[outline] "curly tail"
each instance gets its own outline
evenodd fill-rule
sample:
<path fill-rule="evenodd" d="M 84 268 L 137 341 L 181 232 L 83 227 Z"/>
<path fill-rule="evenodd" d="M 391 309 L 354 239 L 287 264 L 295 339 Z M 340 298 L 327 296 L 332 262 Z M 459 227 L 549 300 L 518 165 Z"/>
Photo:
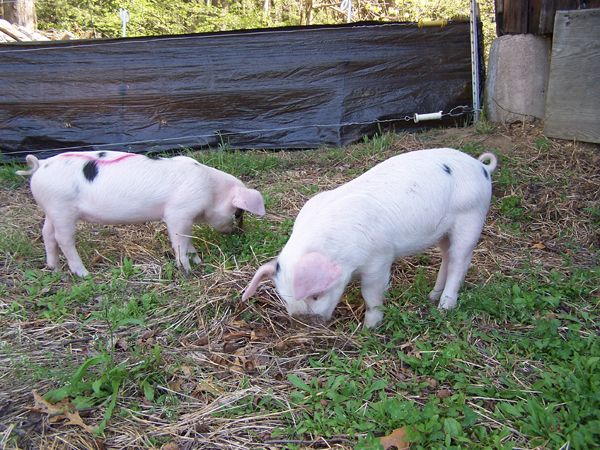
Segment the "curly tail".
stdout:
<path fill-rule="evenodd" d="M 479 156 L 478 160 L 483 164 L 487 171 L 491 174 L 496 169 L 497 165 L 497 157 L 492 153 L 487 152 Z M 488 163 L 483 162 L 488 160 Z"/>
<path fill-rule="evenodd" d="M 20 170 L 16 171 L 16 174 L 25 176 L 30 175 L 31 175 L 36 172 L 39 167 L 39 161 L 34 155 L 28 154 L 26 157 L 26 161 L 28 165 L 31 168 L 28 170 Z"/>

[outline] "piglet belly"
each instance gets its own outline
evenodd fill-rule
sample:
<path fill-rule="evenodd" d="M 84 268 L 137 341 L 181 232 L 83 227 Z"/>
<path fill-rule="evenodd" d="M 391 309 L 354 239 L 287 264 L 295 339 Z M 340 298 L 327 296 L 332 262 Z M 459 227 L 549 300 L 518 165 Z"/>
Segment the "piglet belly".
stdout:
<path fill-rule="evenodd" d="M 445 214 L 439 214 L 439 211 L 431 211 L 424 213 L 423 209 L 415 208 L 409 211 L 404 211 L 403 217 L 397 217 L 394 226 L 387 230 L 387 234 L 392 242 L 396 257 L 403 257 L 415 254 L 423 251 L 435 245 L 448 233 L 451 222 L 450 218 Z"/>
<path fill-rule="evenodd" d="M 103 224 L 118 224 L 141 223 L 161 220 L 164 212 L 164 203 L 150 203 L 128 199 L 115 199 L 112 201 L 87 201 L 81 202 L 79 210 L 81 220 L 88 222 Z"/>

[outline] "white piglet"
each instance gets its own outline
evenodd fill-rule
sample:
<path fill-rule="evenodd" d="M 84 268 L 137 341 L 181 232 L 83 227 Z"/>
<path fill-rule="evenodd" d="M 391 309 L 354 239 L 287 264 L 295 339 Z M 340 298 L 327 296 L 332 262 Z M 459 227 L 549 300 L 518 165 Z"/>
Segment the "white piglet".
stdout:
<path fill-rule="evenodd" d="M 442 262 L 435 285 L 428 298 L 439 302 L 439 308 L 450 309 L 455 307 L 459 290 L 471 261 L 472 253 L 479 239 L 491 199 L 491 174 L 497 166 L 497 158 L 492 153 L 484 153 L 477 159 L 454 149 L 440 148 L 411 152 L 393 157 L 379 164 L 357 178 L 333 190 L 317 194 L 304 205 L 295 222 L 291 236 L 277 258 L 261 266 L 244 292 L 243 300 L 252 296 L 263 279 L 272 279 L 290 314 L 294 316 L 318 316 L 326 321 L 330 318 L 351 278 L 359 278 L 366 307 L 365 325 L 373 328 L 384 318 L 381 308 L 389 282 L 392 264 L 397 258 L 414 254 L 437 244 L 441 248 Z"/>
<path fill-rule="evenodd" d="M 112 151 L 63 153 L 44 160 L 39 160 L 31 154 L 26 157 L 30 170 L 16 172 L 22 175 L 31 175 L 31 190 L 36 201 L 45 213 L 43 235 L 48 267 L 58 269 L 59 249 L 66 257 L 70 270 L 80 276 L 89 275 L 75 247 L 76 222 L 81 221 L 105 224 L 139 223 L 162 220 L 166 223 L 178 265 L 186 271 L 191 269 L 189 258 L 200 264 L 200 259 L 191 241 L 192 226 L 196 220 L 205 222 L 222 232 L 233 232 L 237 221 L 240 226 L 244 210 L 260 216 L 265 214 L 263 199 L 258 191 L 247 188 L 234 176 L 201 164 L 191 158 L 183 156 L 153 159 L 143 155 Z"/>

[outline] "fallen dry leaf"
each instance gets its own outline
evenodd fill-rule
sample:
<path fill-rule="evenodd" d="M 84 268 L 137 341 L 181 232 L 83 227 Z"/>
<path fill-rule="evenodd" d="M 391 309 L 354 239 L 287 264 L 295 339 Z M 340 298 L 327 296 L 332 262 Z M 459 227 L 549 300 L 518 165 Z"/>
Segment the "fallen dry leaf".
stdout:
<path fill-rule="evenodd" d="M 309 338 L 304 338 L 300 337 L 298 338 L 292 338 L 286 339 L 275 344 L 274 347 L 277 350 L 281 351 L 289 349 L 294 349 L 311 343 L 313 341 Z"/>
<path fill-rule="evenodd" d="M 129 346 L 126 339 L 124 338 L 119 338 L 115 344 L 115 348 L 117 349 L 120 349 L 126 351 L 128 350 Z"/>
<path fill-rule="evenodd" d="M 441 389 L 436 392 L 436 397 L 440 399 L 443 399 L 451 396 L 453 392 L 447 389 Z"/>
<path fill-rule="evenodd" d="M 93 428 L 85 424 L 79 414 L 78 411 L 74 411 L 74 412 L 66 414 L 67 421 L 66 425 L 73 425 L 78 426 L 85 431 L 91 434 L 95 433 L 94 432 Z"/>
<path fill-rule="evenodd" d="M 165 444 L 161 447 L 161 450 L 179 450 L 179 445 L 173 442 L 170 442 Z"/>
<path fill-rule="evenodd" d="M 546 248 L 545 244 L 541 242 L 537 242 L 532 245 L 532 248 L 542 250 Z"/>
<path fill-rule="evenodd" d="M 238 349 L 233 353 L 235 357 L 233 362 L 230 367 L 234 372 L 241 373 L 245 370 L 247 361 L 246 352 L 246 346 L 245 346 Z"/>
<path fill-rule="evenodd" d="M 244 364 L 244 369 L 247 373 L 255 371 L 256 367 L 256 365 L 254 361 L 252 360 L 246 360 Z"/>
<path fill-rule="evenodd" d="M 225 366 L 226 368 L 229 364 L 229 361 L 217 354 L 214 353 L 209 356 L 210 361 L 220 366 Z"/>
<path fill-rule="evenodd" d="M 179 367 L 179 371 L 181 371 L 184 376 L 188 378 L 192 376 L 193 370 L 190 366 L 184 366 L 186 365 Z"/>
<path fill-rule="evenodd" d="M 67 399 L 62 400 L 54 404 L 48 402 L 34 390 L 32 392 L 34 399 L 34 405 L 30 410 L 40 413 L 47 414 L 49 423 L 57 423 L 66 419 L 66 425 L 73 425 L 78 426 L 87 432 L 93 435 L 93 429 L 84 423 L 74 405 Z"/>
<path fill-rule="evenodd" d="M 386 436 L 380 438 L 380 442 L 384 449 L 385 450 L 390 450 L 394 448 L 401 450 L 409 449 L 410 445 L 406 438 L 406 432 L 404 427 L 393 430 L 393 432 Z"/>
<path fill-rule="evenodd" d="M 433 378 L 428 378 L 424 381 L 426 381 L 428 385 L 432 388 L 436 388 L 438 385 L 437 380 L 436 380 Z"/>
<path fill-rule="evenodd" d="M 226 342 L 237 340 L 241 338 L 248 338 L 250 335 L 250 333 L 246 331 L 239 331 L 237 332 L 231 332 L 223 336 L 223 340 Z"/>
<path fill-rule="evenodd" d="M 269 330 L 268 329 L 263 327 L 264 328 L 258 328 L 252 331 L 250 336 L 250 340 L 253 341 L 257 340 L 262 339 L 268 336 L 269 332 Z"/>
<path fill-rule="evenodd" d="M 208 335 L 204 334 L 195 334 L 190 336 L 182 338 L 182 344 L 185 346 L 191 345 L 194 346 L 204 346 L 208 344 L 209 340 Z"/>
<path fill-rule="evenodd" d="M 151 338 L 154 337 L 155 331 L 153 330 L 148 330 L 144 332 L 143 332 L 140 337 L 139 339 L 143 341 Z"/>
<path fill-rule="evenodd" d="M 169 389 L 171 389 L 173 391 L 179 392 L 181 391 L 181 387 L 183 383 L 183 380 L 180 378 L 173 378 L 175 379 L 169 381 L 168 384 Z"/>
<path fill-rule="evenodd" d="M 230 322 L 227 325 L 231 327 L 244 329 L 245 328 L 250 328 L 250 325 L 244 320 L 234 320 Z"/>
<path fill-rule="evenodd" d="M 214 385 L 208 381 L 205 381 L 198 383 L 192 394 L 192 395 L 197 396 L 199 393 L 204 392 L 210 393 L 216 397 L 220 396 L 223 392 L 220 388 Z"/>
<path fill-rule="evenodd" d="M 226 353 L 233 353 L 237 351 L 239 349 L 245 347 L 246 343 L 242 341 L 227 341 L 223 346 L 223 351 Z"/>
<path fill-rule="evenodd" d="M 413 342 L 409 342 L 404 344 L 400 345 L 400 349 L 408 356 L 412 356 L 418 359 L 421 359 L 421 353 Z"/>
<path fill-rule="evenodd" d="M 197 346 L 204 346 L 208 344 L 209 340 L 207 335 L 206 335 L 199 337 L 193 344 Z"/>

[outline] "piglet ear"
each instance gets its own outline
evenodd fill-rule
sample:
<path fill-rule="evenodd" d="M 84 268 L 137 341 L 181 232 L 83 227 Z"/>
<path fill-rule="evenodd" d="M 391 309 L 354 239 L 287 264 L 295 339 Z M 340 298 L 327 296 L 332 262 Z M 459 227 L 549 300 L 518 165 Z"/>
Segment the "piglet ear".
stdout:
<path fill-rule="evenodd" d="M 262 216 L 265 214 L 265 209 L 262 195 L 256 190 L 243 187 L 236 187 L 232 201 L 232 205 L 236 207 L 249 212 L 255 215 Z"/>
<path fill-rule="evenodd" d="M 293 284 L 294 288 L 294 296 L 296 300 L 302 300 L 310 296 L 319 294 L 327 290 L 338 280 L 341 275 L 341 267 L 319 252 L 310 252 L 301 257 L 295 267 Z"/>
<path fill-rule="evenodd" d="M 242 296 L 242 300 L 245 301 L 254 295 L 261 281 L 266 278 L 272 278 L 272 277 L 276 270 L 276 259 L 270 262 L 263 265 L 259 268 L 249 284 L 246 288 Z"/>

